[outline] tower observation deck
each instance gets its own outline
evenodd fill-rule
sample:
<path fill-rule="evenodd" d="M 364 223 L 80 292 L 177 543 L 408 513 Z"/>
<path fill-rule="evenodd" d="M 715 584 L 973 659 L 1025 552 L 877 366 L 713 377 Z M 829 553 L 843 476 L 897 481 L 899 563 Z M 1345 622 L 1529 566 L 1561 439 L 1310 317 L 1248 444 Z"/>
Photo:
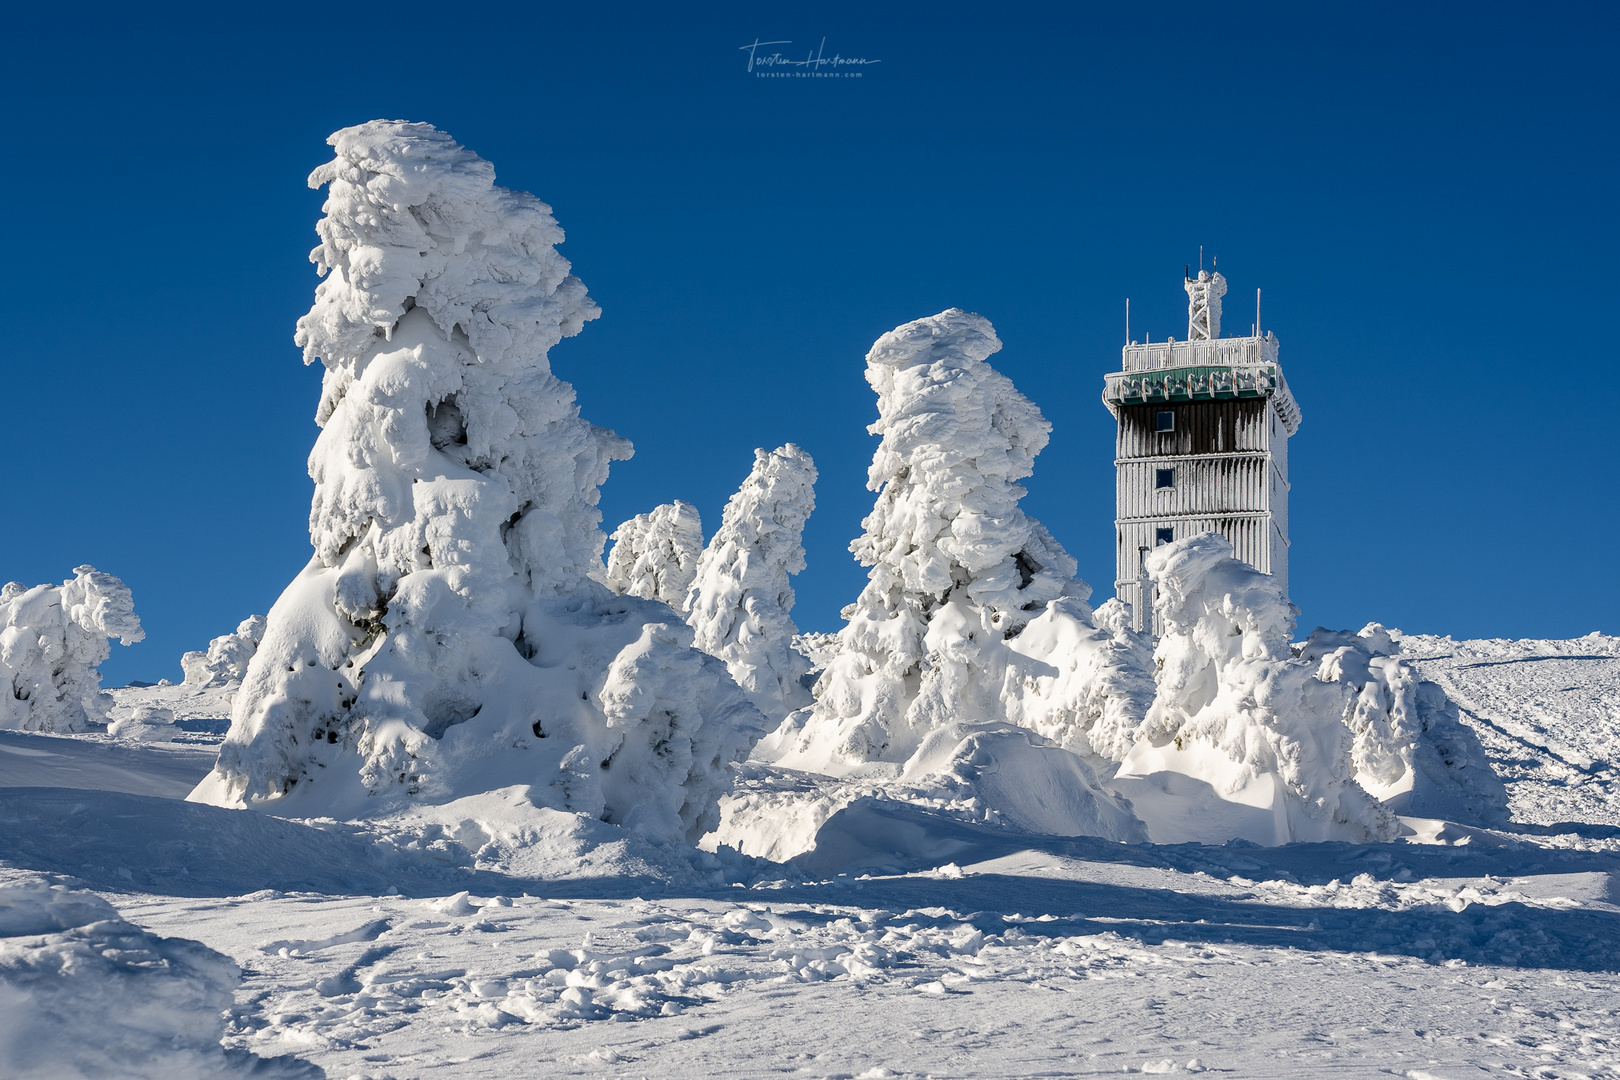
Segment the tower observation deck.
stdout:
<path fill-rule="evenodd" d="M 1221 303 L 1227 283 L 1219 273 L 1201 272 L 1183 283 L 1189 297 L 1189 340 L 1125 345 L 1120 370 L 1106 375 L 1103 401 L 1116 420 L 1116 595 L 1131 607 L 1137 629 L 1150 625 L 1151 598 L 1144 595 L 1143 557 L 1154 546 L 1209 531 L 1220 533 L 1232 543 L 1236 557 L 1288 584 L 1287 439 L 1298 430 L 1302 414 L 1288 387 L 1278 359 L 1279 342 L 1272 333 L 1260 334 L 1258 318 L 1251 337 L 1220 337 Z"/>

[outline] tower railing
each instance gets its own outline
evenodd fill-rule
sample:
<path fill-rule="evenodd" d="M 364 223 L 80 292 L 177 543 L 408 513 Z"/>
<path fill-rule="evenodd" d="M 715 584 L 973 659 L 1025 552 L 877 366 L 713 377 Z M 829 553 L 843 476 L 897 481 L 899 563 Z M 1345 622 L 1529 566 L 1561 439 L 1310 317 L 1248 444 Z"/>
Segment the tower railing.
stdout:
<path fill-rule="evenodd" d="M 1124 346 L 1122 359 L 1124 372 L 1150 371 L 1171 368 L 1276 364 L 1278 357 L 1278 340 L 1268 335 L 1264 337 L 1222 338 L 1207 340 L 1133 344 Z"/>

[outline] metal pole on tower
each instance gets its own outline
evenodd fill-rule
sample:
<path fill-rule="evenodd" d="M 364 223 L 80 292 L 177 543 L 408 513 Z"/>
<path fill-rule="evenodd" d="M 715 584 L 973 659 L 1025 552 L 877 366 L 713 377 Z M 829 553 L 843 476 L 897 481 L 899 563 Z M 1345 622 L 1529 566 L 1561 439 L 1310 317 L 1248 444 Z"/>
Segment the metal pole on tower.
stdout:
<path fill-rule="evenodd" d="M 1126 344 L 1129 345 L 1131 340 L 1129 331 L 1130 323 L 1130 299 L 1126 297 L 1125 310 L 1125 318 Z"/>
<path fill-rule="evenodd" d="M 1256 337 L 1262 336 L 1261 323 L 1261 290 L 1257 287 L 1256 294 L 1256 316 L 1255 329 Z"/>

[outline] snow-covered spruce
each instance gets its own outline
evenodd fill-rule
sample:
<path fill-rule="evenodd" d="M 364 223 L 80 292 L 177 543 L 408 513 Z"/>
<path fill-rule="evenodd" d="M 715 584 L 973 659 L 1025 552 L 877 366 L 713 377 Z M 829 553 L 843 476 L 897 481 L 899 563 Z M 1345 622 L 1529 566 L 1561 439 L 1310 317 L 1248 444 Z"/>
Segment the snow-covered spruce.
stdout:
<path fill-rule="evenodd" d="M 1458 707 L 1438 684 L 1422 679 L 1411 665 L 1395 655 L 1400 648 L 1382 625 L 1373 622 L 1358 633 L 1317 628 L 1299 651 L 1301 661 L 1317 664 L 1317 678 L 1344 685 L 1351 692 L 1344 719 L 1351 731 L 1354 775 L 1363 788 L 1399 815 L 1482 825 L 1499 825 L 1508 823 L 1507 793 L 1473 730 L 1462 723 Z"/>
<path fill-rule="evenodd" d="M 608 556 L 604 581 L 615 593 L 662 601 L 678 612 L 686 613 L 688 591 L 698 571 L 698 563 L 704 547 L 700 515 L 694 505 L 677 499 L 622 523 L 609 538 L 615 543 Z"/>
<path fill-rule="evenodd" d="M 572 386 L 550 372 L 548 350 L 599 312 L 554 246 L 564 237 L 544 202 L 495 185 L 492 166 L 429 125 L 377 121 L 335 133 L 336 160 L 312 173 L 311 185 L 329 185 L 315 261 L 328 275 L 296 333 L 307 359 L 326 366 L 310 472 L 317 486 L 309 519 L 314 558 L 276 602 L 233 708 L 232 725 L 214 770 L 191 798 L 226 806 L 264 806 L 289 815 L 363 816 L 498 788 L 522 787 L 536 805 L 581 812 L 664 838 L 696 837 L 712 826 L 731 763 L 747 754 L 763 721 L 717 660 L 690 648 L 691 632 L 666 605 L 615 595 L 590 576 L 603 574 L 598 490 L 612 460 L 630 456 L 628 442 L 581 419 Z"/>
<path fill-rule="evenodd" d="M 249 663 L 263 637 L 266 624 L 264 616 L 253 615 L 241 622 L 234 633 L 220 636 L 211 640 L 206 651 L 189 651 L 183 654 L 181 663 L 185 684 L 198 687 L 222 687 L 240 683 L 244 677 Z"/>
<path fill-rule="evenodd" d="M 954 721 L 1010 721 L 1099 762 L 1121 757 L 1152 696 L 1151 681 L 1128 646 L 1095 625 L 1074 560 L 1019 504 L 1035 457 L 1048 441 L 1050 425 L 1032 402 L 984 360 L 1001 347 L 988 319 L 954 309 L 901 326 L 877 340 L 867 357 L 867 379 L 878 394 L 879 419 L 868 430 L 882 436 L 867 481 L 879 498 L 851 550 L 870 569 L 868 584 L 844 613 L 838 646 L 816 686 L 814 707 L 775 735 L 770 750 L 785 766 L 839 774 L 873 761 L 905 762 L 932 731 Z"/>
<path fill-rule="evenodd" d="M 0 698 L 0 729 L 74 733 L 106 720 L 110 701 L 101 691 L 99 665 L 110 656 L 109 638 L 127 646 L 144 639 L 144 632 L 134 611 L 130 589 L 118 578 L 87 565 L 75 568 L 75 577 L 58 586 L 40 585 L 29 589 L 14 581 L 0 588 L 0 677 L 4 682 Z"/>
<path fill-rule="evenodd" d="M 1091 762 L 1111 772 L 1113 747 L 1122 755 L 1153 696 L 1139 645 L 1096 626 L 1074 560 L 1018 504 L 1035 456 L 1045 445 L 1050 427 L 1034 405 L 983 360 L 1001 347 L 987 319 L 953 309 L 900 327 L 879 339 L 867 357 L 868 380 L 878 392 L 879 419 L 869 430 L 883 436 L 868 477 L 879 498 L 852 550 L 870 569 L 868 585 L 844 614 L 847 623 L 834 641 L 800 640 L 822 670 L 811 706 L 792 715 L 762 744 L 741 788 L 723 801 L 721 826 L 707 842 L 781 859 L 812 849 L 822 824 L 857 798 L 874 793 L 972 820 L 1049 833 L 1140 840 L 1146 834 L 1127 804 L 1100 787 Z"/>
<path fill-rule="evenodd" d="M 1210 532 L 1158 548 L 1146 560 L 1155 591 L 1155 612 L 1164 629 L 1155 654 L 1159 669 L 1157 694 L 1136 746 L 1127 755 L 1112 785 L 1129 796 L 1157 842 L 1249 840 L 1265 844 L 1336 839 L 1362 842 L 1392 839 L 1400 828 L 1395 814 L 1433 812 L 1475 821 L 1487 820 L 1506 801 L 1479 748 L 1432 684 L 1420 684 L 1410 669 L 1387 656 L 1388 638 L 1372 627 L 1363 636 L 1322 633 L 1296 658 L 1289 645 L 1297 612 L 1276 580 L 1233 558 L 1230 542 Z"/>
<path fill-rule="evenodd" d="M 812 701 L 801 680 L 810 671 L 810 661 L 792 646 L 797 631 L 790 614 L 796 598 L 789 579 L 806 567 L 802 538 L 805 523 L 813 509 L 817 473 L 811 455 L 791 442 L 775 450 L 756 449 L 754 468 L 724 509 L 721 526 L 703 553 L 684 608 L 695 633 L 695 646 L 725 661 L 733 678 L 773 723 Z"/>

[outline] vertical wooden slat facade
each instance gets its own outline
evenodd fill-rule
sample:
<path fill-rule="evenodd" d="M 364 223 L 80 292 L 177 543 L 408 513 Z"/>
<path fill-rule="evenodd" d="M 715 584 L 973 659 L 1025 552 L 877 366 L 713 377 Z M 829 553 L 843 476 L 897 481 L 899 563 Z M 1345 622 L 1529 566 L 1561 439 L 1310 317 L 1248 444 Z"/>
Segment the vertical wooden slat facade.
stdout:
<path fill-rule="evenodd" d="M 1143 551 L 1161 544 L 1160 530 L 1169 529 L 1174 540 L 1209 531 L 1219 532 L 1232 543 L 1235 556 L 1261 571 L 1281 577 L 1286 588 L 1288 545 L 1286 423 L 1270 395 L 1235 399 L 1110 405 L 1117 417 L 1116 466 L 1117 596 L 1136 607 Z M 1173 414 L 1173 431 L 1159 431 L 1158 416 L 1165 411 Z M 1169 470 L 1171 484 L 1159 487 L 1160 470 Z"/>

